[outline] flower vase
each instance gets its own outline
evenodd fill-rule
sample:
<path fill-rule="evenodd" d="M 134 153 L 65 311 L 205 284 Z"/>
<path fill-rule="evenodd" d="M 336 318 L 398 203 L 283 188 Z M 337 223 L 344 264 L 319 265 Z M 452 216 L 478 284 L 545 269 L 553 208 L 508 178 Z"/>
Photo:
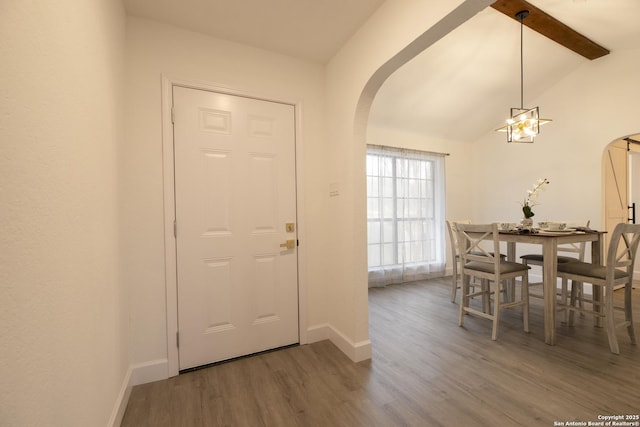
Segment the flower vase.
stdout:
<path fill-rule="evenodd" d="M 532 218 L 523 218 L 521 222 L 522 228 L 527 229 L 531 229 L 533 226 L 533 222 Z"/>

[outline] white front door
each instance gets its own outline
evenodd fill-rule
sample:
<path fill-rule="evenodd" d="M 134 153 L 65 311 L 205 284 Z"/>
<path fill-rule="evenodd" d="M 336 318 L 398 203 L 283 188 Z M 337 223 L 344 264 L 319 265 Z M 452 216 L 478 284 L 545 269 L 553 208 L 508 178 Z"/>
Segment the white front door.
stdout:
<path fill-rule="evenodd" d="M 298 306 L 294 107 L 290 105 L 219 93 L 174 86 L 173 93 L 176 223 L 179 353 L 179 364 L 181 370 L 291 344 L 298 343 Z M 283 246 L 287 240 L 290 247 Z"/>

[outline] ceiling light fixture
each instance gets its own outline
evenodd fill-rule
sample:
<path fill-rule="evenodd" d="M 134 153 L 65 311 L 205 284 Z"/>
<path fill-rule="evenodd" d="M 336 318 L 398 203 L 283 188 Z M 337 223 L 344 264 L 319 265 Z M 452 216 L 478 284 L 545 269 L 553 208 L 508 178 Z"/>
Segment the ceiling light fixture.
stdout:
<path fill-rule="evenodd" d="M 520 22 L 520 72 L 521 94 L 521 101 L 519 109 L 515 107 L 511 108 L 511 113 L 506 125 L 495 130 L 501 132 L 507 132 L 507 142 L 530 143 L 534 142 L 534 138 L 539 132 L 540 126 L 551 121 L 550 119 L 543 119 L 539 118 L 539 109 L 537 106 L 533 108 L 525 108 L 523 100 L 524 96 L 523 69 L 523 21 L 529 14 L 528 10 L 519 11 L 515 16 Z"/>

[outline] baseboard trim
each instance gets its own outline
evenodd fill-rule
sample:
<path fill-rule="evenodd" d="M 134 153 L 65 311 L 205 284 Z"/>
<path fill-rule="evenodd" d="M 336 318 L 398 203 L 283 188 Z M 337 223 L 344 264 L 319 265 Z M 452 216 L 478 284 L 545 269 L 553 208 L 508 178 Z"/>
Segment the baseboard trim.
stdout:
<path fill-rule="evenodd" d="M 131 381 L 133 369 L 132 367 L 129 367 L 125 376 L 119 393 L 113 408 L 107 427 L 119 427 L 121 424 L 125 413 L 132 388 Z"/>
<path fill-rule="evenodd" d="M 321 341 L 329 339 L 329 335 L 330 325 L 325 323 L 325 324 L 318 325 L 307 328 L 306 339 L 307 343 L 312 343 Z"/>
<path fill-rule="evenodd" d="M 355 343 L 331 325 L 327 323 L 308 328 L 306 332 L 306 342 L 311 343 L 329 339 L 344 353 L 355 362 L 371 359 L 371 343 L 368 339 Z M 132 365 L 127 375 L 128 385 L 130 387 L 169 378 L 169 366 L 168 359 L 159 359 Z"/>
<path fill-rule="evenodd" d="M 123 380 L 122 386 L 115 403 L 107 427 L 119 427 L 123 419 L 132 390 L 134 386 L 168 378 L 168 359 L 160 359 L 130 366 Z"/>
<path fill-rule="evenodd" d="M 131 385 L 133 386 L 169 378 L 168 363 L 168 359 L 159 359 L 137 364 L 132 366 Z"/>
<path fill-rule="evenodd" d="M 353 341 L 352 341 L 339 331 L 329 324 L 324 324 L 311 327 L 307 330 L 307 338 L 309 343 L 316 342 L 328 339 L 353 361 L 358 362 L 371 359 L 371 343 L 369 339 L 354 343 Z"/>

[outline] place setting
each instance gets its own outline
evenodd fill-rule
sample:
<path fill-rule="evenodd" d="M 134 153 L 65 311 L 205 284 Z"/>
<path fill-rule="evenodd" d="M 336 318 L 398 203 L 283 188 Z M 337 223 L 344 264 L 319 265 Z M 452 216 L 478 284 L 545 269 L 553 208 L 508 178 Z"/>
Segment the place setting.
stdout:
<path fill-rule="evenodd" d="M 567 222 L 549 221 L 541 221 L 535 226 L 524 227 L 522 224 L 510 222 L 497 222 L 499 231 L 503 233 L 517 233 L 522 234 L 526 233 L 548 235 L 583 234 L 592 230 L 588 227 L 575 225 Z"/>
<path fill-rule="evenodd" d="M 578 232 L 577 228 L 572 228 L 568 226 L 566 222 L 558 222 L 544 221 L 538 223 L 538 232 L 541 234 L 564 234 Z"/>

